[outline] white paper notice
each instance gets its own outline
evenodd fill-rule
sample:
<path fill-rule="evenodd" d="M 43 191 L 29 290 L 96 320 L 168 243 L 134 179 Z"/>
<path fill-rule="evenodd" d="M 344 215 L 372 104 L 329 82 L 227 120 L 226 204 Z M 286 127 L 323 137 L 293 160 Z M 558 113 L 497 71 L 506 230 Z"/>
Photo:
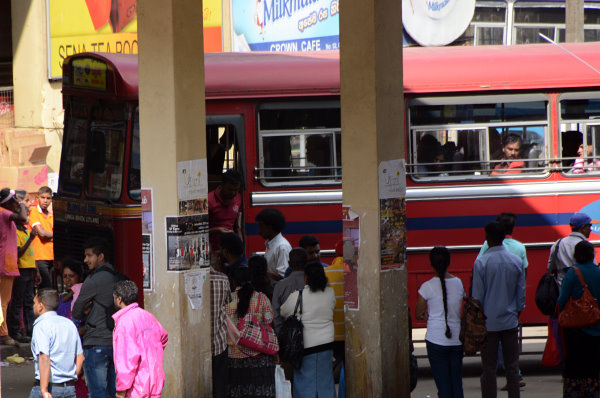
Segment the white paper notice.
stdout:
<path fill-rule="evenodd" d="M 177 162 L 178 199 L 181 201 L 195 200 L 196 199 L 208 197 L 207 172 L 207 159 L 197 159 L 195 160 Z"/>
<path fill-rule="evenodd" d="M 185 292 L 187 295 L 191 305 L 192 309 L 202 309 L 202 294 L 204 281 L 206 280 L 206 270 L 200 270 L 198 271 L 191 271 L 185 273 Z"/>
<path fill-rule="evenodd" d="M 394 160 L 384 161 L 379 164 L 378 172 L 379 178 L 379 199 L 383 199 L 402 198 L 406 196 L 406 175 L 404 159 L 396 159 Z"/>

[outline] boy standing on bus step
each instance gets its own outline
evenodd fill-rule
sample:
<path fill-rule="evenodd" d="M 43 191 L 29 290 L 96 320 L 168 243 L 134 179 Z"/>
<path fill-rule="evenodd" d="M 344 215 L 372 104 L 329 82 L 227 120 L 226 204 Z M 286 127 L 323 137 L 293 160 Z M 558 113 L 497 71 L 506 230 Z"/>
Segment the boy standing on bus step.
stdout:
<path fill-rule="evenodd" d="M 239 172 L 230 168 L 222 174 L 222 184 L 218 186 L 215 190 L 210 192 L 208 196 L 209 216 L 209 240 L 211 253 L 217 254 L 220 249 L 220 236 L 225 233 L 235 232 L 243 239 L 241 228 L 241 218 L 242 214 L 241 209 L 242 201 L 240 192 L 242 185 L 242 178 Z"/>
<path fill-rule="evenodd" d="M 84 370 L 86 381 L 91 398 L 114 398 L 116 389 L 115 384 L 116 378 L 113 360 L 113 347 L 112 330 L 109 326 L 110 322 L 107 310 L 114 307 L 113 288 L 115 281 L 114 274 L 108 270 L 114 270 L 113 266 L 108 262 L 108 244 L 103 238 L 90 238 L 84 245 L 84 262 L 88 266 L 90 273 L 83 283 L 79 295 L 72 308 L 72 319 L 83 319 L 91 305 L 91 310 L 87 316 L 85 323 L 85 333 L 83 337 L 83 347 L 85 359 Z"/>
<path fill-rule="evenodd" d="M 267 273 L 271 279 L 277 281 L 282 279 L 288 267 L 289 254 L 292 248 L 289 242 L 282 236 L 281 232 L 284 228 L 286 223 L 284 216 L 279 210 L 272 208 L 268 208 L 261 211 L 254 219 L 258 224 L 259 233 L 266 241 L 265 243 L 266 247 L 265 256 L 268 268 Z"/>
<path fill-rule="evenodd" d="M 38 237 L 33 240 L 32 245 L 34 252 L 36 264 L 42 279 L 40 288 L 48 288 L 52 287 L 51 273 L 53 268 L 54 257 L 53 244 L 53 214 L 50 208 L 52 201 L 52 190 L 47 186 L 43 186 L 38 191 L 38 205 L 30 210 L 29 216 L 31 228 L 36 231 Z"/>
<path fill-rule="evenodd" d="M 504 227 L 498 222 L 490 222 L 485 227 L 485 233 L 489 248 L 485 254 L 475 261 L 473 270 L 472 297 L 481 303 L 486 317 L 486 324 L 487 334 L 485 343 L 481 353 L 482 366 L 481 387 L 483 398 L 496 398 L 497 394 L 496 370 L 499 344 L 502 343 L 502 352 L 504 357 L 509 398 L 520 398 L 520 391 L 518 370 L 519 366 L 518 317 L 525 307 L 525 276 L 521 259 L 507 250 L 502 244 L 505 236 Z"/>

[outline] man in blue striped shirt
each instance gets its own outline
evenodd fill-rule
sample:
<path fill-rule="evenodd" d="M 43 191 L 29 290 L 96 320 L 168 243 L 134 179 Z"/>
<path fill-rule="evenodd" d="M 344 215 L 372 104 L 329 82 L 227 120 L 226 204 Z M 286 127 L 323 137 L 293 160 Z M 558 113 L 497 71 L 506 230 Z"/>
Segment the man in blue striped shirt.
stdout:
<path fill-rule="evenodd" d="M 472 297 L 480 301 L 483 307 L 486 318 L 487 339 L 481 354 L 483 372 L 481 378 L 482 398 L 497 397 L 496 370 L 499 343 L 502 342 L 502 350 L 505 363 L 508 392 L 509 398 L 515 398 L 520 396 L 518 369 L 519 356 L 518 335 L 518 319 L 525 306 L 525 276 L 522 261 L 519 257 L 511 253 L 502 245 L 505 235 L 504 227 L 498 222 L 491 222 L 486 225 L 485 232 L 489 248 L 480 258 L 475 261 L 473 272 Z"/>

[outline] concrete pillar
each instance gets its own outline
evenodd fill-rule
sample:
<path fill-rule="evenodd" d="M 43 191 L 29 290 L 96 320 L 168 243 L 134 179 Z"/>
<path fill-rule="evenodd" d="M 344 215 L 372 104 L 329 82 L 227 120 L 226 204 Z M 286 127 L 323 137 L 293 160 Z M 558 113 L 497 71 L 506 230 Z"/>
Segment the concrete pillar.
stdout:
<path fill-rule="evenodd" d="M 139 72 L 142 186 L 153 189 L 153 208 L 155 276 L 155 292 L 144 296 L 146 308 L 156 316 L 169 332 L 169 343 L 165 353 L 163 366 L 167 377 L 163 397 L 206 397 L 211 395 L 211 367 L 209 283 L 205 281 L 202 310 L 192 309 L 185 294 L 183 273 L 167 272 L 167 253 L 165 237 L 165 217 L 178 215 L 177 162 L 206 158 L 205 133 L 204 63 L 202 20 L 202 2 L 195 0 L 146 0 L 138 2 Z"/>
<path fill-rule="evenodd" d="M 343 176 L 343 203 L 360 216 L 360 243 L 358 263 L 358 283 L 359 311 L 346 310 L 346 393 L 348 397 L 409 397 L 408 359 L 409 355 L 406 274 L 405 266 L 382 272 L 380 246 L 380 207 L 378 177 L 378 165 L 383 161 L 404 158 L 403 86 L 402 81 L 402 33 L 401 2 L 396 0 L 347 0 L 340 15 L 342 142 Z"/>
<path fill-rule="evenodd" d="M 584 0 L 566 0 L 565 16 L 566 28 L 566 42 L 584 42 Z"/>

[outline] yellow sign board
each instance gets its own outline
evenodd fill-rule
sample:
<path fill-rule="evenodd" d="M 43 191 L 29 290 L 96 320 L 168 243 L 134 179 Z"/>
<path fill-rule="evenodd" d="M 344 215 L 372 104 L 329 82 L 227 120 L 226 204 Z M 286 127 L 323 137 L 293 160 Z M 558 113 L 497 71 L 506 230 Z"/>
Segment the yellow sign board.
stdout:
<path fill-rule="evenodd" d="M 137 0 L 47 0 L 50 19 L 49 78 L 60 78 L 62 74 L 62 65 L 66 57 L 80 52 L 104 52 L 134 54 L 138 54 L 137 27 Z M 222 51 L 221 26 L 222 13 L 221 8 L 221 0 L 204 0 L 203 5 L 204 41 L 206 51 Z"/>
<path fill-rule="evenodd" d="M 72 66 L 72 75 L 73 85 L 79 87 L 106 90 L 107 86 L 107 65 L 103 62 L 89 58 L 73 59 Z"/>

